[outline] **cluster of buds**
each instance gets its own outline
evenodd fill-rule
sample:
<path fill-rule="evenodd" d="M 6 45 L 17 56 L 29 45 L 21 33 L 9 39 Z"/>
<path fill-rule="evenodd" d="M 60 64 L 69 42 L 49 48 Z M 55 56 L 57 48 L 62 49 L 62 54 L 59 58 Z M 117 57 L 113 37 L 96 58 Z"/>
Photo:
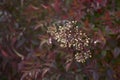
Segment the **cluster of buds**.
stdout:
<path fill-rule="evenodd" d="M 48 31 L 46 31 L 50 34 L 51 38 L 52 41 L 52 39 L 54 40 L 58 43 L 61 48 L 69 48 L 73 49 L 76 53 L 75 54 L 75 60 L 78 62 L 85 62 L 85 60 L 91 57 L 91 52 L 89 47 L 90 47 L 91 38 L 89 37 L 88 37 L 87 33 L 84 33 L 86 32 L 82 30 L 77 24 L 79 22 L 75 21 L 62 21 L 64 22 L 59 22 L 52 25 L 52 27 L 48 27 Z"/>

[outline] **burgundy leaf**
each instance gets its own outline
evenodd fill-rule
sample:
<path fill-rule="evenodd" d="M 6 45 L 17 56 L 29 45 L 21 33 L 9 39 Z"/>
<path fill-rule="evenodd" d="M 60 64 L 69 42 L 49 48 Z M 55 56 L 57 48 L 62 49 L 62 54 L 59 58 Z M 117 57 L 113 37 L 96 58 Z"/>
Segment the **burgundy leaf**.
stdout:
<path fill-rule="evenodd" d="M 11 43 L 12 47 L 14 45 L 17 39 L 16 37 L 13 37 Z"/>
<path fill-rule="evenodd" d="M 2 56 L 9 57 L 8 53 L 6 51 L 2 50 L 1 49 L 1 53 L 4 55 Z"/>
<path fill-rule="evenodd" d="M 43 4 L 40 5 L 45 9 L 48 9 L 48 6 Z"/>
<path fill-rule="evenodd" d="M 67 72 L 70 68 L 72 64 L 72 60 L 71 62 L 67 63 L 65 67 L 65 68 Z"/>
<path fill-rule="evenodd" d="M 101 32 L 103 31 L 98 30 L 100 31 L 96 32 L 94 38 L 95 36 L 95 39 L 94 44 L 97 45 L 95 44 L 100 43 L 101 44 L 100 47 L 102 48 L 106 43 L 106 38 L 105 38 L 103 33 Z"/>
<path fill-rule="evenodd" d="M 39 8 L 33 5 L 29 5 L 26 10 L 29 12 L 30 10 L 30 12 L 38 10 Z"/>
<path fill-rule="evenodd" d="M 55 11 L 59 13 L 61 10 L 61 1 L 59 0 L 55 0 L 54 6 L 53 6 L 55 10 Z"/>
<path fill-rule="evenodd" d="M 42 77 L 43 79 L 46 74 L 50 69 L 49 68 L 45 68 L 42 73 Z"/>

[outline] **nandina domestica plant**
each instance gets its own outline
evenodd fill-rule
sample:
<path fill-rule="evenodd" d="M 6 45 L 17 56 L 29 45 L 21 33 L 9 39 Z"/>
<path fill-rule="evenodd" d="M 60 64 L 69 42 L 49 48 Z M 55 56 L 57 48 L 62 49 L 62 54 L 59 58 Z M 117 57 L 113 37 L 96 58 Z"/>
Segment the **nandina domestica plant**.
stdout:
<path fill-rule="evenodd" d="M 119 80 L 120 76 L 120 18 L 120 0 L 0 0 L 0 80 Z"/>

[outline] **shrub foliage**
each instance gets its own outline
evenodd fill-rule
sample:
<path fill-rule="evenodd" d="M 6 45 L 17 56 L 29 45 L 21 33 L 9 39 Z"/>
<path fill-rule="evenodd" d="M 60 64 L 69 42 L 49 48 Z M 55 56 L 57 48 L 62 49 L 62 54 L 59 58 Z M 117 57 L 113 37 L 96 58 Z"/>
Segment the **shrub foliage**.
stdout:
<path fill-rule="evenodd" d="M 120 76 L 120 0 L 0 0 L 0 79 L 3 80 L 119 80 Z"/>

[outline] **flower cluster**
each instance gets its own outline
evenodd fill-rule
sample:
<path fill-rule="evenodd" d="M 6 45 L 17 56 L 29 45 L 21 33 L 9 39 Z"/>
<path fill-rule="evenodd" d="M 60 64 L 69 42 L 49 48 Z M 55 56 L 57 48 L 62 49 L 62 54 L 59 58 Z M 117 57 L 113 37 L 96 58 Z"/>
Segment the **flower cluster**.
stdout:
<path fill-rule="evenodd" d="M 85 60 L 89 58 L 90 56 L 91 58 L 91 52 L 89 48 L 90 46 L 91 39 L 92 38 L 88 37 L 87 33 L 86 33 L 76 24 L 79 22 L 75 21 L 62 21 L 64 22 L 59 22 L 56 24 L 57 23 L 53 24 L 53 25 L 52 27 L 48 27 L 48 31 L 46 32 L 50 33 L 51 37 L 51 39 L 55 40 L 59 45 L 61 48 L 69 48 L 73 49 L 76 53 L 75 54 L 75 60 L 78 62 L 85 62 Z"/>

